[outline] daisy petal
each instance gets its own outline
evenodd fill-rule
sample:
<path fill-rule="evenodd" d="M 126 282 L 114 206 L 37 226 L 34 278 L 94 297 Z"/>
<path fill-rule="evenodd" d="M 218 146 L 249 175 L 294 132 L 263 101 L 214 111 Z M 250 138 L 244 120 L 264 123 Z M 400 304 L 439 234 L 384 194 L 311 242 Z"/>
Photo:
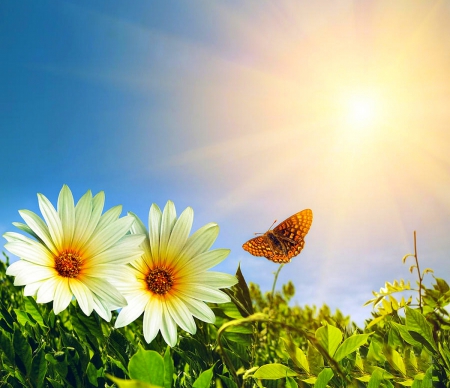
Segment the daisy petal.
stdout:
<path fill-rule="evenodd" d="M 166 302 L 167 308 L 171 316 L 177 324 L 179 326 L 184 330 L 192 334 L 195 334 L 196 330 L 195 322 L 189 310 L 185 305 L 182 300 L 174 296 L 172 298 L 168 298 Z"/>
<path fill-rule="evenodd" d="M 50 235 L 55 245 L 58 250 L 63 246 L 63 232 L 61 220 L 56 210 L 47 198 L 43 194 L 38 193 L 38 199 L 39 207 L 44 218 L 47 224 Z"/>
<path fill-rule="evenodd" d="M 3 234 L 3 236 L 7 241 L 8 242 L 22 242 L 29 243 L 34 240 L 15 232 L 7 232 Z"/>
<path fill-rule="evenodd" d="M 110 306 L 108 305 L 102 300 L 94 296 L 93 297 L 93 308 L 101 318 L 108 322 L 112 319 L 112 314 L 110 310 L 109 311 Z"/>
<path fill-rule="evenodd" d="M 175 322 L 169 313 L 165 304 L 163 302 L 162 307 L 162 324 L 160 330 L 163 337 L 165 341 L 169 346 L 174 347 L 177 342 L 177 328 Z"/>
<path fill-rule="evenodd" d="M 145 235 L 128 235 L 123 237 L 120 241 L 111 248 L 107 249 L 93 257 L 89 259 L 89 263 L 86 263 L 87 267 L 98 264 L 108 263 L 113 264 L 126 264 L 142 256 L 143 250 L 139 248 L 137 248 L 140 244 L 145 238 Z"/>
<path fill-rule="evenodd" d="M 59 195 L 57 205 L 57 211 L 62 224 L 63 240 L 63 245 L 68 246 L 72 241 L 75 225 L 75 217 L 74 200 L 71 192 L 67 185 L 63 185 L 63 187 Z"/>
<path fill-rule="evenodd" d="M 182 249 L 185 245 L 192 227 L 193 219 L 194 214 L 192 208 L 189 207 L 184 210 L 175 224 L 169 239 L 166 257 L 172 262 L 172 265 L 176 265 Z"/>
<path fill-rule="evenodd" d="M 189 281 L 193 283 L 198 283 L 211 286 L 212 287 L 223 288 L 227 288 L 232 286 L 237 283 L 237 278 L 234 276 L 229 274 L 217 272 L 210 271 L 208 272 L 204 272 L 200 274 L 190 276 Z"/>
<path fill-rule="evenodd" d="M 37 297 L 36 299 L 37 303 L 47 303 L 53 300 L 54 300 L 57 287 L 57 286 L 59 282 L 56 278 L 50 278 L 43 282 L 42 283 L 37 292 Z M 70 293 L 69 304 L 72 297 Z"/>
<path fill-rule="evenodd" d="M 42 265 L 46 265 L 50 266 L 54 264 L 53 256 L 45 247 L 37 243 L 34 244 L 21 242 L 7 242 L 4 246 L 7 250 L 20 258 L 35 264 Z"/>
<path fill-rule="evenodd" d="M 176 212 L 175 207 L 172 201 L 168 201 L 165 206 L 163 211 L 161 224 L 159 248 L 159 254 L 161 259 L 166 258 L 167 254 L 168 243 L 174 226 L 176 221 Z"/>
<path fill-rule="evenodd" d="M 36 297 L 38 291 L 42 285 L 43 285 L 44 281 L 38 281 L 40 282 L 36 282 L 28 284 L 24 287 L 24 296 L 29 296 Z"/>
<path fill-rule="evenodd" d="M 196 274 L 207 270 L 215 266 L 220 263 L 229 255 L 230 251 L 229 249 L 214 249 L 216 250 L 207 251 L 196 256 L 191 260 L 183 266 L 183 275 L 188 276 L 192 274 Z"/>
<path fill-rule="evenodd" d="M 51 237 L 47 226 L 39 216 L 32 212 L 27 210 L 20 210 L 19 213 L 26 223 L 39 238 L 43 241 L 45 245 L 53 254 L 57 255 L 58 251 Z"/>
<path fill-rule="evenodd" d="M 91 240 L 89 240 L 85 247 L 81 250 L 81 254 L 87 257 L 91 257 L 96 255 L 104 250 L 109 248 L 125 235 L 125 233 L 129 230 L 131 226 L 134 221 L 134 218 L 130 216 L 126 216 L 122 218 L 113 222 L 97 233 L 92 236 Z"/>
<path fill-rule="evenodd" d="M 111 224 L 112 223 L 118 219 L 122 211 L 122 205 L 118 205 L 106 211 L 101 217 L 94 231 L 94 233 L 102 229 L 107 225 Z"/>
<path fill-rule="evenodd" d="M 115 328 L 119 328 L 125 326 L 129 324 L 141 316 L 144 311 L 146 305 L 148 301 L 147 295 L 140 294 L 134 298 L 129 300 L 129 305 L 125 307 L 121 310 L 115 323 Z"/>
<path fill-rule="evenodd" d="M 89 190 L 80 200 L 77 204 L 76 209 L 76 218 L 77 224 L 81 221 L 82 217 L 88 219 L 88 221 L 84 229 L 85 230 L 79 230 L 80 237 L 76 240 L 74 240 L 74 244 L 76 244 L 76 248 L 80 251 L 83 249 L 87 242 L 91 240 L 94 230 L 96 230 L 100 220 L 104 205 L 105 197 L 104 192 L 100 192 L 93 197 Z M 77 226 L 76 228 L 77 232 L 78 230 Z M 83 198 L 86 196 L 86 199 Z"/>
<path fill-rule="evenodd" d="M 6 275 L 13 276 L 17 276 L 20 274 L 29 270 L 30 270 L 31 273 L 33 268 L 34 270 L 34 265 L 29 262 L 23 260 L 19 260 L 9 265 L 6 271 Z"/>
<path fill-rule="evenodd" d="M 162 324 L 162 307 L 161 303 L 157 300 L 153 298 L 149 300 L 145 309 L 143 323 L 143 331 L 145 340 L 149 343 L 155 338 L 159 331 Z"/>
<path fill-rule="evenodd" d="M 180 298 L 185 304 L 188 308 L 191 314 L 195 317 L 205 322 L 211 323 L 215 323 L 215 315 L 213 311 L 204 302 L 191 298 L 185 297 L 187 296 L 180 295 Z"/>
<path fill-rule="evenodd" d="M 111 309 L 116 309 L 127 305 L 127 301 L 117 289 L 109 283 L 92 277 L 86 277 L 82 279 L 88 289 L 92 291 L 96 296 L 101 298 L 104 302 L 111 306 Z"/>
<path fill-rule="evenodd" d="M 154 261 L 154 258 L 159 258 L 160 246 L 160 233 L 162 213 L 158 206 L 156 204 L 152 204 L 150 209 L 149 216 L 149 238 L 150 242 L 151 254 Z"/>
<path fill-rule="evenodd" d="M 152 259 L 149 241 L 148 232 L 146 228 L 138 216 L 131 212 L 128 212 L 128 214 L 134 217 L 135 221 L 132 226 L 131 228 L 131 232 L 132 234 L 141 235 L 145 235 L 145 240 L 143 241 L 142 242 L 140 246 L 143 250 L 143 258 L 146 263 L 151 263 Z"/>
<path fill-rule="evenodd" d="M 26 224 L 19 222 L 12 222 L 14 223 L 11 223 L 19 229 L 29 234 L 41 243 L 44 244 L 45 244 L 33 230 Z"/>
<path fill-rule="evenodd" d="M 20 286 L 39 281 L 45 280 L 55 276 L 56 272 L 54 269 L 44 266 L 36 265 L 29 263 L 29 266 L 27 266 L 26 270 L 16 275 L 14 282 L 14 286 Z"/>
<path fill-rule="evenodd" d="M 216 239 L 219 231 L 218 225 L 214 223 L 209 223 L 197 231 L 191 236 L 188 239 L 180 255 L 180 262 L 185 262 L 190 261 L 190 259 L 208 250 L 212 245 Z"/>
<path fill-rule="evenodd" d="M 53 304 L 53 308 L 55 315 L 59 314 L 59 313 L 67 308 L 73 296 L 70 289 L 68 282 L 68 278 L 57 278 L 56 286 L 54 296 Z"/>
<path fill-rule="evenodd" d="M 202 300 L 207 302 L 216 303 L 225 303 L 230 301 L 229 296 L 222 292 L 212 287 L 207 286 L 199 284 L 191 284 L 184 287 L 180 290 L 180 294 L 184 295 L 191 298 Z"/>
<path fill-rule="evenodd" d="M 92 313 L 93 307 L 93 298 L 90 289 L 83 284 L 83 283 L 76 279 L 69 279 L 69 283 L 70 289 L 74 295 L 80 307 L 84 314 L 88 316 Z"/>

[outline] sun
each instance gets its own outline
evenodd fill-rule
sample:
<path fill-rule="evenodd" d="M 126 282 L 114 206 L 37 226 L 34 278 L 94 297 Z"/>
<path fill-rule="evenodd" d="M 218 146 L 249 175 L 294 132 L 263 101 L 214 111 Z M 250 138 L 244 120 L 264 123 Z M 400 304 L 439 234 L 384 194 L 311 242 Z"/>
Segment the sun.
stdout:
<path fill-rule="evenodd" d="M 375 98 L 367 95 L 355 95 L 350 97 L 347 104 L 347 118 L 350 124 L 356 128 L 364 128 L 373 125 L 376 119 L 377 115 L 377 106 Z"/>

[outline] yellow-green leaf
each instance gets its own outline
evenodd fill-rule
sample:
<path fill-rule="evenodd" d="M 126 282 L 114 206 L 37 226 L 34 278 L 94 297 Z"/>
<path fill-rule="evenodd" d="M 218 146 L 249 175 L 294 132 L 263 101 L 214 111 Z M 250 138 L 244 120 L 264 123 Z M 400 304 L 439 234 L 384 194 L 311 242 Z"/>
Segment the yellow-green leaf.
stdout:
<path fill-rule="evenodd" d="M 331 325 L 327 324 L 327 325 L 321 327 L 317 329 L 315 335 L 321 346 L 327 351 L 330 356 L 333 356 L 342 340 L 342 332 L 337 328 Z"/>
<path fill-rule="evenodd" d="M 340 345 L 335 354 L 334 357 L 335 360 L 339 361 L 355 351 L 366 342 L 370 334 L 357 334 L 348 338 Z"/>
<path fill-rule="evenodd" d="M 303 370 L 308 373 L 310 372 L 309 364 L 306 356 L 303 351 L 299 348 L 295 346 L 295 344 L 291 341 L 287 339 L 283 338 L 280 338 L 284 341 L 285 345 L 285 348 L 295 365 Z"/>
<path fill-rule="evenodd" d="M 272 363 L 274 364 L 269 364 L 261 366 L 253 375 L 254 378 L 271 380 L 275 380 L 288 377 L 289 376 L 298 376 L 298 374 L 286 366 L 278 363 Z"/>

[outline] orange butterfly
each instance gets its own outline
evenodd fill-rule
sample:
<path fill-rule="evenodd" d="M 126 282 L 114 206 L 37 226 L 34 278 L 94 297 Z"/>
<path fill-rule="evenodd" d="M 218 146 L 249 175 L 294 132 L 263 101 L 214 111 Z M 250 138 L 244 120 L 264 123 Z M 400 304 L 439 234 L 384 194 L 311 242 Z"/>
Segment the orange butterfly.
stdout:
<path fill-rule="evenodd" d="M 264 234 L 249 240 L 243 245 L 243 249 L 255 256 L 263 256 L 276 263 L 289 263 L 291 259 L 299 254 L 303 248 L 305 243 L 304 238 L 308 232 L 312 223 L 313 217 L 313 212 L 309 209 L 305 209 L 293 215 L 278 225 L 273 230 L 269 230 Z"/>

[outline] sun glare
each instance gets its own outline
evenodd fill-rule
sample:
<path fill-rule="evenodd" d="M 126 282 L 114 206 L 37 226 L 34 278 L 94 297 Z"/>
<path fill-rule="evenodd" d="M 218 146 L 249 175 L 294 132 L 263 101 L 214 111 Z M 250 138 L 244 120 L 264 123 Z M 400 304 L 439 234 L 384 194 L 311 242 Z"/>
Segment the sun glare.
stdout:
<path fill-rule="evenodd" d="M 354 96 L 349 100 L 348 105 L 348 119 L 351 124 L 359 128 L 371 126 L 376 118 L 377 112 L 375 100 L 373 98 L 366 96 Z"/>

